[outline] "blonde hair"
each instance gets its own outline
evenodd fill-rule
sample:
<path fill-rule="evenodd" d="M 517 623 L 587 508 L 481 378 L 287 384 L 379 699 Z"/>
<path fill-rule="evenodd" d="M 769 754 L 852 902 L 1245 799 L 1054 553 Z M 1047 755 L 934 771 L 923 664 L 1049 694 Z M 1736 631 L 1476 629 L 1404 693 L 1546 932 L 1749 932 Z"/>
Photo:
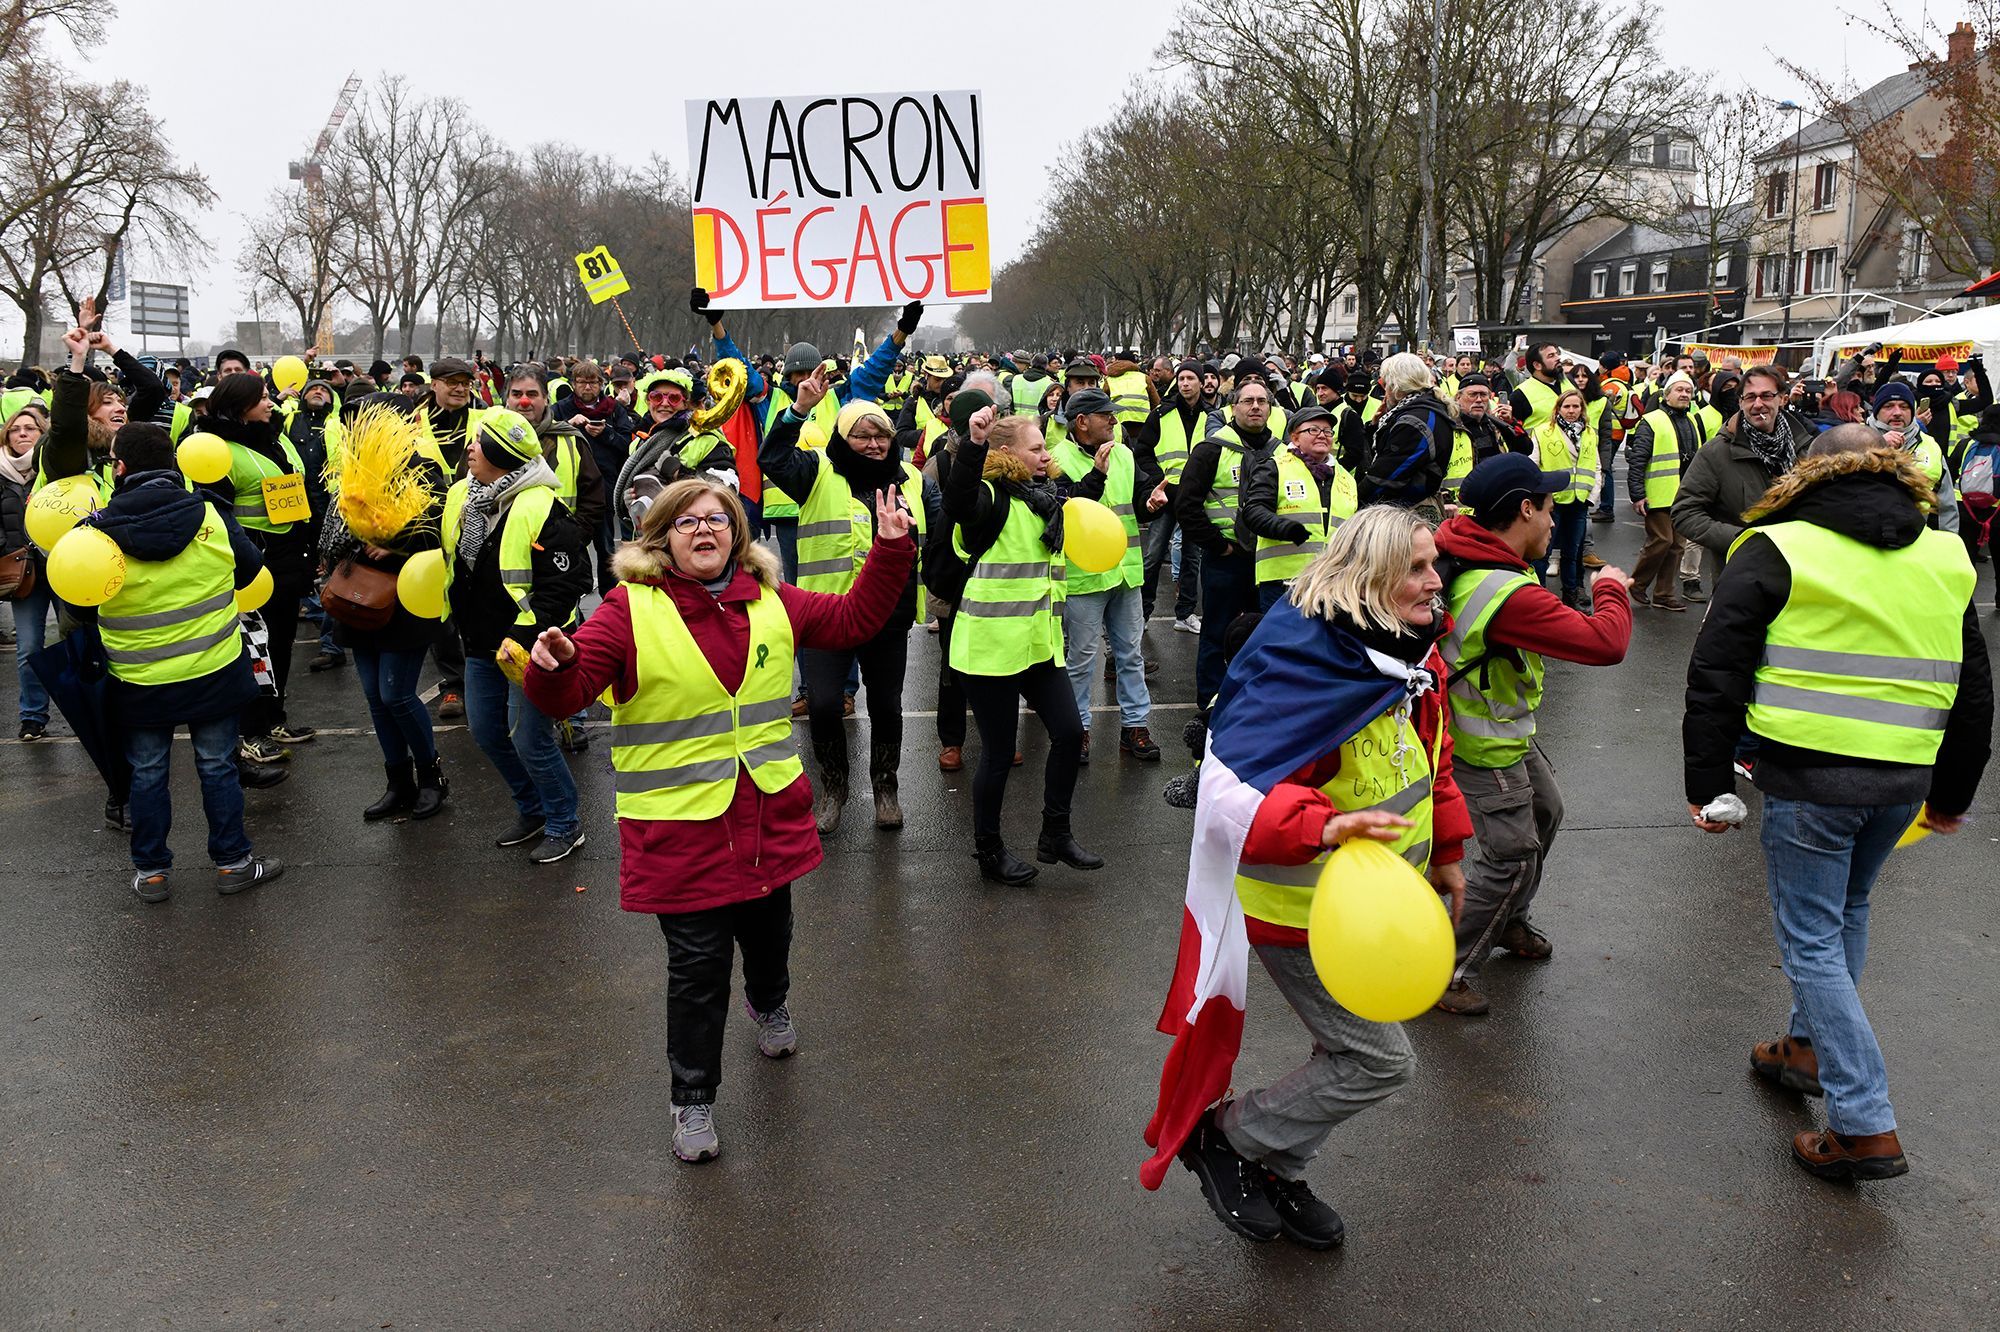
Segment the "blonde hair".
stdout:
<path fill-rule="evenodd" d="M 731 541 L 730 557 L 739 567 L 752 568 L 747 556 L 752 544 L 747 515 L 737 494 L 725 486 L 702 477 L 678 480 L 665 488 L 648 508 L 640 524 L 632 544 L 656 556 L 661 564 L 672 568 L 673 561 L 668 538 L 672 523 L 703 496 L 714 496 L 729 516 Z"/>
<path fill-rule="evenodd" d="M 1408 352 L 1391 355 L 1383 362 L 1379 378 L 1386 392 L 1391 392 L 1401 397 L 1434 387 L 1436 381 L 1432 371 L 1418 355 Z"/>
<path fill-rule="evenodd" d="M 1552 416 L 1559 415 L 1564 402 L 1573 397 L 1578 399 L 1580 405 L 1587 411 L 1588 404 L 1584 399 L 1583 390 L 1572 386 L 1560 393 L 1552 411 Z"/>
<path fill-rule="evenodd" d="M 1010 416 L 1000 418 L 993 423 L 988 435 L 988 448 L 1012 450 L 1020 441 L 1017 437 L 1024 436 L 1031 431 L 1040 434 L 1039 420 L 1034 417 L 1024 415 Z"/>
<path fill-rule="evenodd" d="M 1406 627 L 1393 608 L 1398 589 L 1410 571 L 1414 555 L 1414 535 L 1420 530 L 1428 531 L 1432 524 L 1408 508 L 1382 503 L 1364 508 L 1337 529 L 1325 550 L 1294 579 L 1288 595 L 1293 604 L 1308 616 L 1325 619 L 1341 611 L 1360 624 L 1387 632 L 1402 632 Z"/>

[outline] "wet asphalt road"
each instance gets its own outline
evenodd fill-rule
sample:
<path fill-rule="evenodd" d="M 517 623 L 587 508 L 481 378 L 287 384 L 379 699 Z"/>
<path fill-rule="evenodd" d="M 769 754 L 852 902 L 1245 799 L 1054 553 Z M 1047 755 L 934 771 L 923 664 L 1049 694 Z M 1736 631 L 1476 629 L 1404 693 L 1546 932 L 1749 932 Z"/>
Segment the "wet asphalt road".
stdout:
<path fill-rule="evenodd" d="M 662 942 L 652 920 L 620 913 L 605 744 L 578 758 L 591 841 L 580 858 L 545 870 L 489 843 L 509 804 L 461 728 L 441 739 L 455 790 L 448 814 L 426 824 L 364 825 L 358 812 L 379 790 L 379 754 L 365 729 L 327 735 L 297 753 L 292 781 L 249 797 L 253 838 L 292 866 L 281 883 L 228 900 L 210 892 L 189 761 L 177 758 L 177 895 L 158 908 L 132 898 L 123 838 L 100 830 L 101 788 L 74 744 L 0 745 L 8 834 L 0 846 L 0 1328 L 1009 1327 L 1148 1328 L 1722 1327 L 1911 1328 L 2000 1326 L 2000 1138 L 1989 1119 L 2000 1074 L 2000 956 L 1990 904 L 2000 821 L 1896 855 L 1877 888 L 1866 1000 L 1887 1054 L 1911 1175 L 1859 1189 L 1816 1182 L 1789 1162 L 1788 1141 L 1816 1109 L 1752 1081 L 1747 1047 L 1777 1030 L 1785 1009 L 1754 834 L 1708 838 L 1687 827 L 1679 782 L 1680 681 L 1697 618 L 1642 611 L 1631 659 L 1615 670 L 1558 667 L 1540 729 L 1569 809 L 1536 913 L 1558 954 L 1541 967 L 1497 957 L 1487 972 L 1493 1016 L 1415 1022 L 1420 1069 L 1409 1089 L 1338 1130 L 1310 1177 L 1349 1222 L 1346 1247 L 1329 1255 L 1236 1240 L 1213 1221 L 1184 1170 L 1150 1195 L 1135 1180 L 1165 1039 L 1152 1030 L 1173 961 L 1191 816 L 1161 803 L 1161 783 L 1183 769 L 1194 640 L 1155 622 L 1158 767 L 1113 759 L 1109 715 L 1078 793 L 1081 838 L 1112 861 L 1095 876 L 1050 869 L 1022 892 L 983 887 L 968 858 L 969 775 L 937 772 L 929 717 L 912 718 L 905 745 L 906 830 L 880 834 L 852 807 L 823 867 L 799 888 L 793 1000 L 804 1049 L 781 1065 L 758 1059 L 747 1021 L 731 1022 L 719 1112 L 722 1160 L 690 1169 L 670 1155 Z M 1255 967 L 1239 1086 L 1258 1086 L 1307 1054 L 1303 1031 Z M 328 729 L 366 727 L 359 689 L 344 671 L 297 680 L 293 717 Z M 1029 762 L 1010 791 L 1009 834 L 1031 840 L 1040 743 L 1026 727 Z M 930 708 L 936 640 L 918 633 L 909 706 Z M 1597 530 L 1603 554 L 1629 564 L 1637 527 Z"/>

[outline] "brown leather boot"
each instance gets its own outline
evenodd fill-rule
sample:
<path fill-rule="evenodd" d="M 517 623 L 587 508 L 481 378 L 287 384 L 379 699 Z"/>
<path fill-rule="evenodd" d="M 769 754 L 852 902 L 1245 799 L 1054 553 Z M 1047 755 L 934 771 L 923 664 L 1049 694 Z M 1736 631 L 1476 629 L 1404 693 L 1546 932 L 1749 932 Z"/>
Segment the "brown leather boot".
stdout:
<path fill-rule="evenodd" d="M 1793 1140 L 1793 1156 L 1805 1169 L 1822 1178 L 1854 1180 L 1872 1180 L 1892 1178 L 1908 1173 L 1908 1164 L 1895 1131 L 1855 1136 L 1817 1130 L 1798 1133 Z"/>
<path fill-rule="evenodd" d="M 961 770 L 963 766 L 962 747 L 955 745 L 942 747 L 938 759 L 938 765 L 942 771 L 951 772 L 956 772 Z"/>
<path fill-rule="evenodd" d="M 1451 983 L 1436 1004 L 1438 1010 L 1457 1015 L 1483 1015 L 1489 1013 L 1490 1005 L 1486 997 L 1466 980 L 1459 980 Z"/>
<path fill-rule="evenodd" d="M 1546 960 L 1553 956 L 1553 946 L 1547 937 L 1524 921 L 1515 918 L 1502 930 L 1495 942 L 1498 947 L 1527 960 Z"/>
<path fill-rule="evenodd" d="M 1758 1076 L 1781 1087 L 1810 1096 L 1820 1096 L 1824 1094 L 1818 1078 L 1817 1055 L 1809 1041 L 1803 1038 L 1787 1035 L 1754 1046 L 1751 1055 L 1751 1067 Z"/>

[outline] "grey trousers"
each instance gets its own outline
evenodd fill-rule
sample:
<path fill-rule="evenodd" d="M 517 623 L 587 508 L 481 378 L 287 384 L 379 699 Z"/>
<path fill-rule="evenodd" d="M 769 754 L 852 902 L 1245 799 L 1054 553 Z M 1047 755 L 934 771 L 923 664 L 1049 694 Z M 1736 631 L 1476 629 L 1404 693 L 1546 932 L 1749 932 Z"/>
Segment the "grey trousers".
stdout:
<path fill-rule="evenodd" d="M 1563 804 L 1554 773 L 1538 746 L 1531 746 L 1526 758 L 1506 768 L 1482 769 L 1459 760 L 1452 770 L 1470 811 L 1476 839 L 1476 852 L 1466 869 L 1466 895 L 1462 917 L 1456 931 L 1458 963 L 1454 979 L 1475 979 L 1499 935 L 1512 920 L 1529 921 L 1531 905 L 1540 883 L 1547 852 L 1563 820 Z"/>
<path fill-rule="evenodd" d="M 1317 975 L 1307 947 L 1257 945 L 1255 950 L 1281 993 L 1314 1038 L 1308 1061 L 1267 1087 L 1238 1096 L 1227 1104 L 1218 1118 L 1233 1150 L 1286 1179 L 1299 1179 L 1335 1125 L 1394 1093 L 1409 1080 L 1415 1062 L 1412 1048 L 1401 1024 L 1374 1023 L 1348 1012 L 1332 998 Z"/>

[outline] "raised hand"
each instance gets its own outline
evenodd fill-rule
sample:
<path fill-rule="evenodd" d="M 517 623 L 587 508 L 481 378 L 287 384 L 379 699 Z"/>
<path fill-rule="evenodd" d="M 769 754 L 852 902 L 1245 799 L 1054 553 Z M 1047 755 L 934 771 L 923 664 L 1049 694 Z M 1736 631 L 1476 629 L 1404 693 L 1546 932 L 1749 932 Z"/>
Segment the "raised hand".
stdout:
<path fill-rule="evenodd" d="M 912 516 L 899 502 L 898 492 L 890 488 L 877 492 L 875 499 L 876 522 L 875 529 L 878 540 L 896 540 L 908 535 L 912 527 Z"/>

